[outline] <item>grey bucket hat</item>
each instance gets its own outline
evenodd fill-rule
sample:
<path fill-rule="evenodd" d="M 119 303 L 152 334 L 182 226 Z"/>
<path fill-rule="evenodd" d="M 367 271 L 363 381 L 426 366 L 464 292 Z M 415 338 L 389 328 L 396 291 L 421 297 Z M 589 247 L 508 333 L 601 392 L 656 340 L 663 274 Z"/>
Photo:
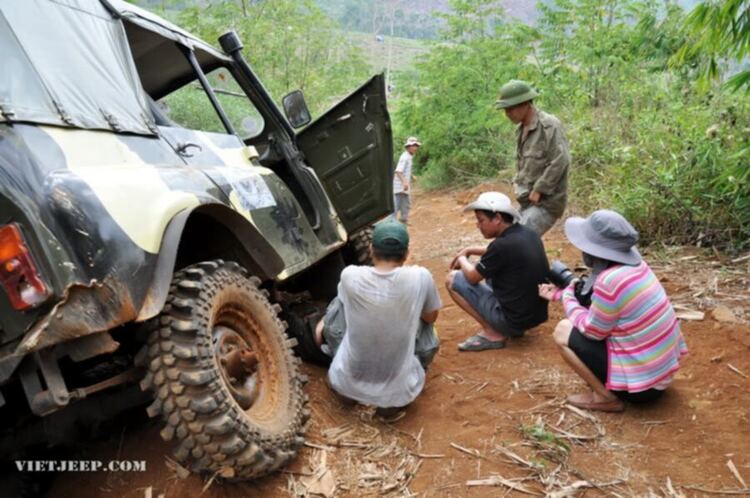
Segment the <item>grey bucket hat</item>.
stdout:
<path fill-rule="evenodd" d="M 514 106 L 533 99 L 538 96 L 538 93 L 533 89 L 529 83 L 521 80 L 512 80 L 501 87 L 499 97 L 496 101 L 496 107 L 502 109 Z"/>
<path fill-rule="evenodd" d="M 638 233 L 624 217 L 615 211 L 607 210 L 598 210 L 585 219 L 578 217 L 568 218 L 565 222 L 564 230 L 567 237 L 572 244 L 582 251 L 596 257 L 607 260 L 630 265 L 637 265 L 643 260 L 635 246 L 639 238 Z"/>

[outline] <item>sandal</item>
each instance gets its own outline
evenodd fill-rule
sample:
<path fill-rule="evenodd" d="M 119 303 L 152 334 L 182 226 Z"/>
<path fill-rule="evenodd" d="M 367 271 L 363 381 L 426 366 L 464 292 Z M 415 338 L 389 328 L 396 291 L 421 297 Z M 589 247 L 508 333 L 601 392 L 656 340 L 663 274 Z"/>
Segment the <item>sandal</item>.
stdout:
<path fill-rule="evenodd" d="M 496 341 L 490 340 L 478 334 L 467 339 L 458 345 L 459 351 L 479 351 L 495 349 L 504 349 L 506 345 L 506 340 Z"/>
<path fill-rule="evenodd" d="M 586 394 L 578 394 L 572 395 L 567 398 L 567 403 L 573 406 L 584 409 L 593 411 L 614 412 L 624 412 L 625 406 L 621 400 L 617 399 L 601 401 L 596 401 L 591 393 Z"/>

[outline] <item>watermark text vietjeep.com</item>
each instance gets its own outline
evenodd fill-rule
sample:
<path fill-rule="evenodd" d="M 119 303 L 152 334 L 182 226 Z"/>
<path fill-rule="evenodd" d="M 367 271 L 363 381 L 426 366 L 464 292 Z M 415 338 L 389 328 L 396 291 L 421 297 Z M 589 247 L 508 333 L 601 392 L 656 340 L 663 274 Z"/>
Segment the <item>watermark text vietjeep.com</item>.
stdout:
<path fill-rule="evenodd" d="M 102 471 L 107 472 L 142 472 L 146 471 L 146 460 L 113 460 L 109 461 L 93 460 L 15 460 L 16 469 L 20 472 L 98 472 Z"/>

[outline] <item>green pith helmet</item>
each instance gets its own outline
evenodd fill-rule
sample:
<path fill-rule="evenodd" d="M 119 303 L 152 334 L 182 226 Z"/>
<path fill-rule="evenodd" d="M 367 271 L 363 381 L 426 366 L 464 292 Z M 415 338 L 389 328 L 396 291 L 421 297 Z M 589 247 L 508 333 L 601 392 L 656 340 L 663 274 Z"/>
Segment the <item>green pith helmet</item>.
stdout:
<path fill-rule="evenodd" d="M 499 99 L 496 102 L 496 107 L 503 109 L 531 100 L 539 94 L 533 89 L 529 83 L 519 80 L 512 80 L 501 87 Z"/>

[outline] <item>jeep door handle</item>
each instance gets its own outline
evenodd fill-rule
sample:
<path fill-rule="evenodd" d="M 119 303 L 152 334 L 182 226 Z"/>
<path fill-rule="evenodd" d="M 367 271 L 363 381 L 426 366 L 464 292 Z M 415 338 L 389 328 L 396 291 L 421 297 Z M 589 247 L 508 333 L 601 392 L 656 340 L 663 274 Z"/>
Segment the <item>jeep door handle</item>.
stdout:
<path fill-rule="evenodd" d="M 176 148 L 176 152 L 183 157 L 193 157 L 194 154 L 188 152 L 188 149 L 193 148 L 197 148 L 199 153 L 202 151 L 202 147 L 198 144 L 190 142 L 186 142 L 178 144 Z"/>

